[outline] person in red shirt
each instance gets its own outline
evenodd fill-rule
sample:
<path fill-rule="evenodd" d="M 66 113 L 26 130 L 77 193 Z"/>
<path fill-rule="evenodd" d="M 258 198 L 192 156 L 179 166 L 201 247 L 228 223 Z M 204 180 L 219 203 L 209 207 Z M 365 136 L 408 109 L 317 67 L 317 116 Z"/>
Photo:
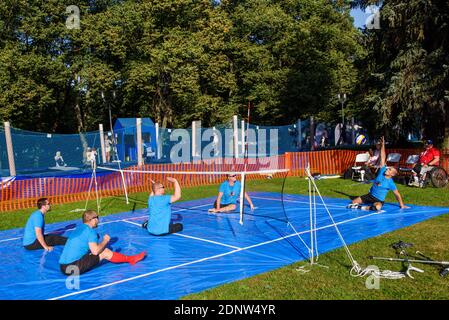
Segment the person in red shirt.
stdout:
<path fill-rule="evenodd" d="M 425 181 L 426 174 L 432 170 L 435 166 L 439 166 L 440 156 L 440 151 L 433 146 L 432 140 L 426 140 L 424 145 L 425 149 L 421 154 L 417 163 L 414 167 L 412 172 L 413 176 L 413 181 L 412 179 L 409 185 L 414 186 L 421 187 L 423 182 Z"/>

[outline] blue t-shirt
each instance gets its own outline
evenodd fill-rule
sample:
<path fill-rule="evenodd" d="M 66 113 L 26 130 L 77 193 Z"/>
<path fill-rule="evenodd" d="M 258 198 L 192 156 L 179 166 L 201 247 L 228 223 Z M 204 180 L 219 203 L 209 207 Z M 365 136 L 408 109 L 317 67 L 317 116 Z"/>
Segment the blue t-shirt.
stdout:
<path fill-rule="evenodd" d="M 235 181 L 234 185 L 230 186 L 229 182 L 225 181 L 220 185 L 219 192 L 220 192 L 224 193 L 221 199 L 221 204 L 236 204 L 237 200 L 238 199 L 239 199 L 241 188 L 241 184 L 239 181 Z"/>
<path fill-rule="evenodd" d="M 44 216 L 43 214 L 40 210 L 36 210 L 38 211 L 33 212 L 29 218 L 26 224 L 24 233 L 23 242 L 23 246 L 26 246 L 31 244 L 35 242 L 36 238 L 35 228 L 37 227 L 42 229 L 42 233 L 44 236 L 45 228 Z"/>
<path fill-rule="evenodd" d="M 93 229 L 87 225 L 83 223 L 74 230 L 70 235 L 65 245 L 61 256 L 59 262 L 61 264 L 69 264 L 78 260 L 90 251 L 89 243 L 98 243 L 98 233 Z"/>
<path fill-rule="evenodd" d="M 152 234 L 157 235 L 165 234 L 169 232 L 169 226 L 171 219 L 171 202 L 170 204 L 171 196 L 169 195 L 162 195 L 158 196 L 150 196 L 148 200 L 149 216 L 147 227 L 148 232 Z"/>
<path fill-rule="evenodd" d="M 370 190 L 370 194 L 375 197 L 381 201 L 384 201 L 387 195 L 388 191 L 393 191 L 397 189 L 392 177 L 388 178 L 383 174 L 386 172 L 387 167 L 383 166 L 379 171 L 378 175 L 375 179 L 373 184 Z"/>

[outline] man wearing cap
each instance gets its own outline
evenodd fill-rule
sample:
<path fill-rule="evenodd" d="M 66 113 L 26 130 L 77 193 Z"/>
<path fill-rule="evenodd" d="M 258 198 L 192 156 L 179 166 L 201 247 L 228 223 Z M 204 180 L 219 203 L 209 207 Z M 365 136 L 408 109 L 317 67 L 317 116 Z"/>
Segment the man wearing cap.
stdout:
<path fill-rule="evenodd" d="M 405 206 L 401 196 L 392 178 L 397 174 L 397 170 L 395 168 L 386 166 L 386 161 L 385 142 L 383 136 L 380 140 L 381 145 L 380 160 L 380 168 L 371 188 L 369 193 L 353 199 L 351 204 L 347 207 L 353 209 L 358 209 L 367 210 L 380 211 L 384 203 L 385 198 L 390 190 L 393 192 L 402 210 L 410 207 Z"/>
<path fill-rule="evenodd" d="M 220 185 L 219 192 L 218 196 L 214 204 L 214 208 L 207 210 L 212 213 L 223 213 L 233 211 L 237 208 L 236 203 L 240 196 L 241 188 L 241 183 L 238 181 L 235 173 L 230 173 L 227 180 Z M 250 204 L 251 210 L 254 210 L 254 206 L 249 196 L 245 191 L 245 198 L 248 202 Z"/>
<path fill-rule="evenodd" d="M 431 171 L 435 166 L 439 166 L 440 154 L 439 150 L 433 146 L 433 140 L 426 140 L 424 143 L 425 150 L 421 154 L 417 163 L 414 167 L 412 171 L 413 176 L 413 180 L 410 181 L 409 185 L 411 186 L 422 187 L 424 181 L 427 173 Z"/>

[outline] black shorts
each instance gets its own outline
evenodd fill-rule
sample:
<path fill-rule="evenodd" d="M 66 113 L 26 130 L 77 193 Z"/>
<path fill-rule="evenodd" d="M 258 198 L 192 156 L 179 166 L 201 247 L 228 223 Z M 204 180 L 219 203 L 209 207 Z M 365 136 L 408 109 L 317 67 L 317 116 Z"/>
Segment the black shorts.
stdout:
<path fill-rule="evenodd" d="M 183 225 L 180 223 L 176 223 L 174 224 L 170 224 L 169 227 L 169 232 L 167 233 L 160 234 L 156 234 L 150 233 L 151 235 L 158 236 L 164 236 L 175 233 L 180 232 L 183 230 Z"/>
<path fill-rule="evenodd" d="M 64 245 L 67 241 L 67 237 L 65 237 L 53 234 L 49 234 L 51 235 L 45 235 L 44 238 L 45 241 L 48 246 L 53 246 Z M 43 249 L 42 245 L 40 244 L 39 240 L 36 239 L 34 243 L 24 246 L 27 250 L 34 250 Z"/>
<path fill-rule="evenodd" d="M 369 193 L 364 195 L 363 195 L 360 197 L 364 205 L 365 204 L 373 204 L 377 202 L 383 203 L 382 204 L 383 206 L 384 202 L 385 201 L 382 201 L 373 196 Z"/>
<path fill-rule="evenodd" d="M 236 205 L 237 204 L 230 203 L 228 204 L 220 204 L 221 209 L 222 208 L 232 205 Z M 217 201 L 215 201 L 214 203 L 214 207 L 216 210 L 217 206 Z"/>
<path fill-rule="evenodd" d="M 75 271 L 77 271 L 77 274 L 80 274 L 84 273 L 90 270 L 96 266 L 100 263 L 100 259 L 99 255 L 94 255 L 90 253 L 88 253 L 78 260 L 73 262 L 69 264 L 61 264 L 60 267 L 61 272 L 65 274 L 66 275 L 76 275 Z"/>

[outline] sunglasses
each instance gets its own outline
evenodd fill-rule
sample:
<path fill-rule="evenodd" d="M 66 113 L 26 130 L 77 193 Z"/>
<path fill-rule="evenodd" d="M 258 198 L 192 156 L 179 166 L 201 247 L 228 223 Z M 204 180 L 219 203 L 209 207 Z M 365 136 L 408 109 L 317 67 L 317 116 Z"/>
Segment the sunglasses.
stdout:
<path fill-rule="evenodd" d="M 231 178 L 236 177 L 236 175 L 230 175 L 227 177 Z"/>
<path fill-rule="evenodd" d="M 99 221 L 99 216 L 94 216 L 96 217 L 93 217 L 89 220 L 98 219 Z"/>

